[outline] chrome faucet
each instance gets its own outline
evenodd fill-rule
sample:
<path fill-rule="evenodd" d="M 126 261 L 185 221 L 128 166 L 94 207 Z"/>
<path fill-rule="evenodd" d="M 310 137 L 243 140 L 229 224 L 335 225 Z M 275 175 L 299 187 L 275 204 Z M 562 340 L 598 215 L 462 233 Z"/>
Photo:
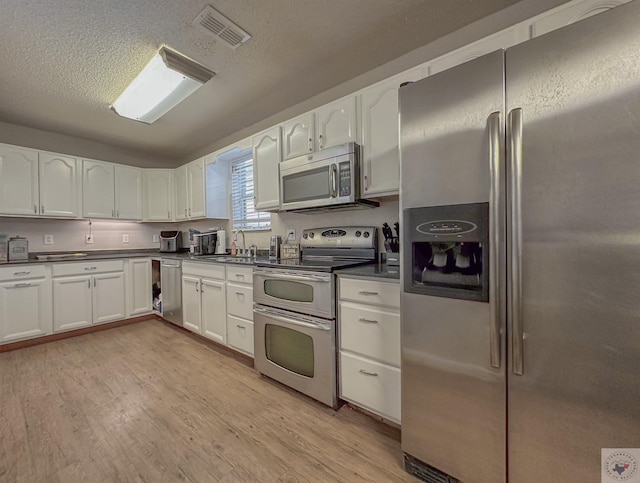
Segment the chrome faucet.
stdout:
<path fill-rule="evenodd" d="M 244 255 L 246 251 L 245 234 L 243 230 L 239 229 L 237 229 L 236 231 L 235 229 L 233 241 L 237 241 L 237 235 L 241 233 L 242 235 L 242 248 L 243 249 L 239 250 L 239 254 Z"/>

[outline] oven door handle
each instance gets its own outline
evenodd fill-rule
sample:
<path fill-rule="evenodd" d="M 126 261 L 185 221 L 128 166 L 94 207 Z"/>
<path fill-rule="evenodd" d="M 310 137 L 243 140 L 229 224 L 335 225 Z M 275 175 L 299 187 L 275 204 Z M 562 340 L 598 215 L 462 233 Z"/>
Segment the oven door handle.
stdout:
<path fill-rule="evenodd" d="M 326 275 L 318 275 L 312 274 L 306 275 L 292 274 L 289 272 L 285 273 L 281 273 L 273 271 L 259 270 L 254 270 L 254 275 L 259 276 L 264 276 L 264 277 L 280 279 L 296 281 L 306 281 L 304 282 L 314 281 L 327 283 L 331 282 L 331 277 Z"/>
<path fill-rule="evenodd" d="M 263 308 L 254 306 L 254 312 L 262 314 L 271 318 L 278 321 L 301 327 L 313 329 L 317 330 L 330 331 L 331 329 L 330 324 L 321 324 L 315 323 L 306 319 L 300 318 L 293 316 L 283 316 L 281 313 L 272 311 L 268 309 Z"/>

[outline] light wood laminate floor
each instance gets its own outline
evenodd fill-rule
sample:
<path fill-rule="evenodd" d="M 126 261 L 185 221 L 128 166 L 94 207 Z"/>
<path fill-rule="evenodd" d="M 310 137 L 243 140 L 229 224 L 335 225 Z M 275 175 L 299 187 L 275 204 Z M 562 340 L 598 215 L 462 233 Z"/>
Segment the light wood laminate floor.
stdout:
<path fill-rule="evenodd" d="M 365 482 L 418 481 L 404 472 L 398 432 L 347 407 L 335 412 L 271 381 L 220 349 L 215 349 L 162 322 L 151 320 L 131 325 L 0 354 L 0 481 L 5 482 L 217 482 Z"/>

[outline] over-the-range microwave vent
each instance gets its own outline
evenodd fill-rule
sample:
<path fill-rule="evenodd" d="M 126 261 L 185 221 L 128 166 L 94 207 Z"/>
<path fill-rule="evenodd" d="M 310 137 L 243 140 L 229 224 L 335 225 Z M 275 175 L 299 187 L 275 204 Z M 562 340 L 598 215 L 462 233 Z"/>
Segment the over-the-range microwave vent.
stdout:
<path fill-rule="evenodd" d="M 342 211 L 359 210 L 364 209 L 375 208 L 380 206 L 379 202 L 373 200 L 361 199 L 356 202 L 337 205 L 331 205 L 325 206 L 304 208 L 291 210 L 286 210 L 289 212 L 308 214 L 318 214 Z"/>
<path fill-rule="evenodd" d="M 243 44 L 251 38 L 251 35 L 242 29 L 212 7 L 208 5 L 198 16 L 192 24 L 209 34 L 212 34 L 219 39 L 225 44 L 234 49 Z"/>

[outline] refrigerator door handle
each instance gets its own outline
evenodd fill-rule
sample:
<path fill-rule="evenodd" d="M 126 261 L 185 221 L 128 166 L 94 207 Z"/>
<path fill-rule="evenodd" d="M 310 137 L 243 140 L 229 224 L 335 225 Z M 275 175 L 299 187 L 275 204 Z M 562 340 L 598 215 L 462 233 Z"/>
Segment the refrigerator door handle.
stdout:
<path fill-rule="evenodd" d="M 501 264 L 500 260 L 501 222 L 501 192 L 502 180 L 501 171 L 502 161 L 500 112 L 492 112 L 487 119 L 489 140 L 489 156 L 491 180 L 490 191 L 490 204 L 489 229 L 490 233 L 489 256 L 490 263 L 489 284 L 490 320 L 490 362 L 492 367 L 501 368 L 501 324 L 500 295 Z"/>
<path fill-rule="evenodd" d="M 523 120 L 521 107 L 510 111 L 508 115 L 507 132 L 509 150 L 509 161 L 511 188 L 511 250 L 510 254 L 511 270 L 511 305 L 512 341 L 512 358 L 513 374 L 522 376 L 524 372 L 524 335 L 522 315 L 522 270 L 521 266 L 522 254 L 522 216 L 521 193 L 522 167 L 522 142 Z"/>

